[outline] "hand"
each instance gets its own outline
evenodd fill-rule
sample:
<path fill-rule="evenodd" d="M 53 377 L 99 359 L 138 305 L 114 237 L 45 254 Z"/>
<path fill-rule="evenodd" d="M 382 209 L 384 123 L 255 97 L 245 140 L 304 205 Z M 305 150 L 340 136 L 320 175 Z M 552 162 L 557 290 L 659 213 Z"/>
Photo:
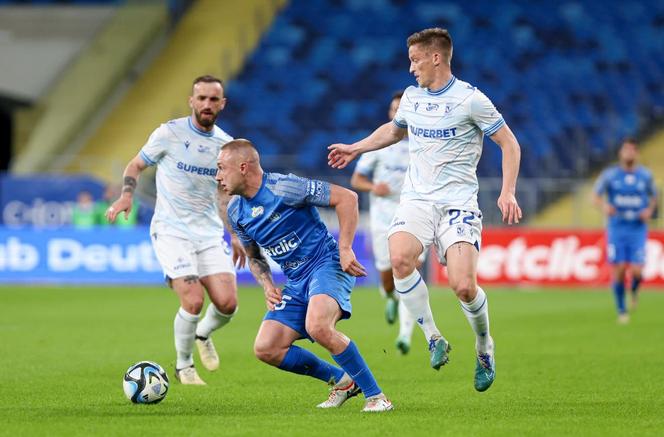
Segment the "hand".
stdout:
<path fill-rule="evenodd" d="M 275 310 L 275 305 L 279 304 L 282 300 L 281 289 L 273 286 L 274 285 L 264 286 L 264 293 L 266 301 L 267 308 L 271 311 Z"/>
<path fill-rule="evenodd" d="M 639 214 L 640 219 L 644 222 L 648 222 L 652 217 L 654 211 L 653 209 L 648 207 L 641 211 Z"/>
<path fill-rule="evenodd" d="M 328 155 L 328 163 L 332 168 L 341 169 L 345 168 L 351 161 L 357 157 L 358 153 L 353 151 L 352 152 L 353 145 L 343 144 L 338 143 L 329 146 L 328 149 L 330 151 Z"/>
<path fill-rule="evenodd" d="M 340 248 L 339 250 L 341 267 L 343 271 L 351 275 L 356 277 L 367 276 L 366 270 L 357 260 L 352 248 L 346 248 L 344 249 Z"/>
<path fill-rule="evenodd" d="M 604 213 L 608 216 L 612 216 L 616 215 L 617 211 L 616 208 L 612 205 L 608 203 L 604 203 L 603 208 Z"/>
<path fill-rule="evenodd" d="M 107 210 L 105 215 L 107 219 L 110 223 L 114 223 L 118 214 L 124 211 L 125 213 L 125 219 L 127 219 L 130 212 L 132 208 L 132 201 L 130 197 L 122 196 L 114 202 Z"/>
<path fill-rule="evenodd" d="M 233 263 L 236 267 L 241 268 L 245 266 L 247 258 L 245 249 L 243 245 L 239 240 L 235 234 L 231 234 L 231 238 L 232 256 Z"/>
<path fill-rule="evenodd" d="M 372 193 L 377 196 L 382 197 L 391 194 L 391 191 L 389 187 L 386 183 L 382 182 L 379 182 L 381 183 L 374 184 L 372 189 Z"/>
<path fill-rule="evenodd" d="M 508 224 L 517 224 L 522 217 L 522 212 L 517 202 L 515 195 L 511 193 L 502 193 L 502 191 L 497 201 L 497 204 L 502 214 L 502 220 Z"/>

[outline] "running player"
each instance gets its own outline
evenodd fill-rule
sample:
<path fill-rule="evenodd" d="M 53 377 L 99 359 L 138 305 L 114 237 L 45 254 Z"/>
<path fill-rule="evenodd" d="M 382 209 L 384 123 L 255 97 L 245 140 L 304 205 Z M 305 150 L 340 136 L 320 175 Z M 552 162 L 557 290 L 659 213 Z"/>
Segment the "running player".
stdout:
<path fill-rule="evenodd" d="M 450 345 L 437 328 L 430 309 L 428 288 L 416 268 L 418 256 L 432 244 L 436 246 L 439 260 L 447 266 L 449 281 L 476 336 L 476 361 L 474 382 L 475 390 L 486 391 L 495 379 L 494 343 L 490 333 L 487 295 L 477 284 L 477 263 L 481 242 L 482 216 L 477 202 L 478 184 L 476 172 L 485 134 L 502 148 L 503 186 L 497 202 L 504 221 L 510 224 L 518 222 L 522 214 L 515 195 L 520 158 L 520 148 L 516 138 L 490 100 L 475 87 L 454 77 L 451 71 L 452 41 L 447 29 L 431 28 L 412 34 L 407 41 L 410 69 L 420 87 L 407 87 L 394 120 L 382 125 L 367 137 L 353 144 L 334 144 L 330 146 L 329 163 L 333 168 L 343 168 L 361 153 L 386 147 L 399 141 L 408 133 L 410 161 L 398 209 L 389 232 L 390 255 L 396 288 L 409 311 L 413 314 L 429 342 L 430 364 L 436 371 L 449 360 Z"/>
<path fill-rule="evenodd" d="M 156 165 L 157 200 L 150 230 L 153 247 L 168 282 L 180 299 L 180 306 L 174 319 L 174 335 L 177 358 L 175 376 L 182 384 L 205 385 L 194 367 L 193 346 L 197 345 L 203 366 L 211 372 L 219 367 L 219 358 L 209 334 L 226 325 L 237 312 L 237 292 L 234 262 L 244 263 L 244 251 L 236 236 L 231 233 L 233 255 L 223 240 L 224 228 L 221 218 L 227 217 L 226 208 L 229 198 L 218 190 L 216 180 L 216 157 L 223 145 L 233 139 L 214 123 L 226 104 L 222 81 L 212 76 L 202 76 L 194 80 L 189 104 L 192 111 L 190 116 L 169 121 L 156 129 L 138 154 L 129 163 L 124 171 L 122 195 L 108 208 L 107 217 L 112 223 L 121 212 L 131 213 L 133 194 L 140 174 L 146 167 Z M 201 314 L 204 302 L 205 289 L 211 301 L 202 319 Z"/>
<path fill-rule="evenodd" d="M 642 268 L 645 261 L 645 249 L 647 237 L 648 225 L 656 206 L 656 190 L 651 172 L 646 168 L 638 164 L 638 152 L 636 140 L 628 138 L 624 140 L 619 151 L 619 163 L 604 170 L 596 182 L 594 189 L 594 202 L 607 217 L 607 259 L 612 266 L 613 280 L 613 290 L 618 316 L 618 322 L 623 324 L 630 322 L 625 302 L 625 285 L 626 273 L 630 273 L 631 279 L 632 308 L 635 308 L 638 301 L 638 289 L 642 279 Z"/>
<path fill-rule="evenodd" d="M 336 329 L 336 322 L 351 316 L 350 295 L 356 276 L 366 276 L 365 269 L 357 260 L 351 247 L 358 220 L 357 194 L 349 190 L 323 181 L 306 179 L 295 176 L 264 172 L 261 167 L 258 153 L 252 143 L 246 140 L 233 140 L 223 147 L 217 162 L 219 184 L 228 195 L 236 195 L 228 205 L 229 220 L 246 249 L 251 271 L 259 284 L 263 286 L 268 309 L 255 340 L 254 351 L 260 360 L 286 371 L 310 376 L 331 384 L 333 388 L 327 400 L 317 406 L 321 408 L 339 407 L 350 397 L 362 391 L 366 399 L 363 412 L 379 412 L 392 410 L 392 404 L 384 395 L 353 341 Z M 310 352 L 292 344 L 300 338 L 309 338 L 328 350 L 339 367 L 329 364 Z M 335 241 L 320 218 L 316 206 L 334 207 L 339 221 L 339 242 Z M 288 279 L 282 290 L 274 284 L 269 265 L 260 248 L 280 265 Z"/>

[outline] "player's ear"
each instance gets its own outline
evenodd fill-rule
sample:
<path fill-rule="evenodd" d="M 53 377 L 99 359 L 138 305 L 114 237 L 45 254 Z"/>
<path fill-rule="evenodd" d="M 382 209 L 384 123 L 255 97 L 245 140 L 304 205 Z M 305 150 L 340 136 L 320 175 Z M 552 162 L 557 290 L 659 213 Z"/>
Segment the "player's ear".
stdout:
<path fill-rule="evenodd" d="M 190 109 L 193 109 L 193 96 L 189 96 L 188 102 Z"/>
<path fill-rule="evenodd" d="M 220 102 L 220 110 L 223 110 L 225 107 L 227 100 L 226 98 L 222 98 Z"/>

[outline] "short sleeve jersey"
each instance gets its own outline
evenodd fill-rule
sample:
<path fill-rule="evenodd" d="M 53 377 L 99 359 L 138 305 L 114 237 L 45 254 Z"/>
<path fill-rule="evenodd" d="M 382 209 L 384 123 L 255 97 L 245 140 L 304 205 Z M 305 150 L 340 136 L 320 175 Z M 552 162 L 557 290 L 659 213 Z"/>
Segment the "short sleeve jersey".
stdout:
<path fill-rule="evenodd" d="M 203 241 L 209 239 L 219 240 L 223 235 L 223 225 L 218 213 L 216 171 L 216 160 L 221 147 L 233 139 L 216 125 L 211 132 L 200 131 L 192 122 L 190 117 L 170 120 L 155 130 L 141 150 L 139 155 L 148 166 L 157 166 L 156 180 L 157 198 L 154 215 L 151 224 L 151 233 L 164 234 Z"/>
<path fill-rule="evenodd" d="M 608 203 L 615 207 L 617 213 L 609 218 L 609 226 L 617 226 L 643 223 L 639 217 L 640 212 L 648 206 L 651 198 L 657 194 L 652 174 L 646 167 L 638 166 L 632 171 L 627 171 L 617 164 L 603 171 L 596 182 L 594 188 L 595 193 L 599 195 L 606 195 Z"/>
<path fill-rule="evenodd" d="M 400 105 L 393 121 L 399 127 L 408 129 L 410 156 L 410 163 L 402 191 L 402 200 L 424 200 L 444 206 L 468 210 L 478 210 L 477 194 L 479 189 L 476 171 L 481 154 L 484 135 L 490 136 L 497 132 L 506 122 L 489 99 L 474 86 L 453 77 L 444 87 L 436 91 L 412 86 L 407 88 L 401 100 Z"/>

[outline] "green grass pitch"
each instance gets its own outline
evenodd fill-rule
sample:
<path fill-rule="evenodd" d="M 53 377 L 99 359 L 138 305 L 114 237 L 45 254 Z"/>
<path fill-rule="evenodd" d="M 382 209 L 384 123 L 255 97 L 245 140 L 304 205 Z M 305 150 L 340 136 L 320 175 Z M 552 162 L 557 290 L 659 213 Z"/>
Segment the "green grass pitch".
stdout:
<path fill-rule="evenodd" d="M 473 334 L 450 291 L 433 290 L 431 303 L 439 326 L 453 345 L 450 363 L 437 372 L 429 368 L 425 340 L 417 327 L 410 355 L 400 357 L 393 345 L 398 327 L 385 325 L 382 301 L 375 290 L 358 289 L 353 293 L 354 317 L 337 326 L 355 340 L 382 388 L 395 404 L 395 411 L 371 416 L 360 412 L 364 399 L 352 398 L 339 410 L 321 411 L 314 406 L 327 397 L 327 386 L 316 380 L 283 372 L 259 362 L 252 354 L 253 340 L 265 309 L 261 292 L 255 288 L 241 288 L 239 316 L 214 337 L 222 362 L 220 370 L 211 374 L 198 366 L 207 387 L 182 387 L 171 376 L 174 363 L 172 324 L 177 305 L 175 296 L 166 288 L 56 287 L 0 287 L 0 356 L 4 362 L 0 384 L 0 435 L 99 435 L 108 436 L 121 435 L 383 435 L 659 435 L 664 429 L 664 329 L 663 320 L 664 293 L 645 292 L 629 326 L 617 326 L 609 290 L 591 292 L 542 290 L 533 292 L 489 289 L 492 332 L 497 344 L 497 381 L 487 393 L 476 393 L 471 385 L 474 367 Z M 155 360 L 167 369 L 172 382 L 168 397 L 159 405 L 133 405 L 123 396 L 121 380 L 126 367 L 139 360 Z M 326 359 L 330 356 L 318 346 L 299 341 Z"/>

